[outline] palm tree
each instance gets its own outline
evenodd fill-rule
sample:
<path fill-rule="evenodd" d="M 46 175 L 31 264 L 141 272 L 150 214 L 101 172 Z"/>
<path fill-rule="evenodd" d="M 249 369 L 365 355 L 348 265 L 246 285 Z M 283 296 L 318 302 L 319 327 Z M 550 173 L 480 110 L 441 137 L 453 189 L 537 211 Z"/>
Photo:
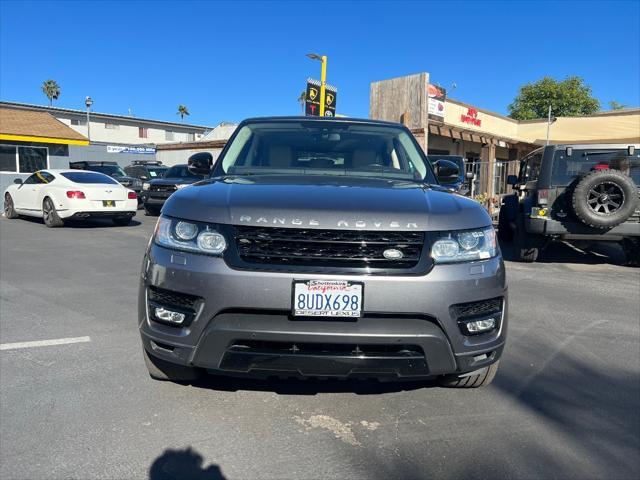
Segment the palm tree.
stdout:
<path fill-rule="evenodd" d="M 305 109 L 306 95 L 306 90 L 303 90 L 297 100 L 300 103 L 301 107 L 302 114 L 304 117 L 305 113 Z"/>
<path fill-rule="evenodd" d="M 177 114 L 181 116 L 181 119 L 183 122 L 185 114 L 186 116 L 190 115 L 190 114 L 187 107 L 184 105 L 179 105 Z"/>
<path fill-rule="evenodd" d="M 56 101 L 60 96 L 61 90 L 59 86 L 55 80 L 49 79 L 44 81 L 42 85 L 42 90 L 43 92 L 49 100 L 49 106 L 52 106 L 52 102 L 55 98 Z"/>

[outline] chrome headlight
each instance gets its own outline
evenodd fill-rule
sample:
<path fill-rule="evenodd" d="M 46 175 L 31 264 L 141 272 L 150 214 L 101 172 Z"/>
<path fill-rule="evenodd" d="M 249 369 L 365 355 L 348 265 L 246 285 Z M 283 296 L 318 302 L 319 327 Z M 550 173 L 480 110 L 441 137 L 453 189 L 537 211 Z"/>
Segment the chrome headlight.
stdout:
<path fill-rule="evenodd" d="M 176 187 L 177 190 L 190 186 L 190 184 L 177 184 Z"/>
<path fill-rule="evenodd" d="M 185 251 L 211 255 L 221 255 L 225 250 L 227 245 L 225 237 L 215 229 L 213 225 L 200 222 L 189 221 L 160 216 L 154 234 L 154 240 L 156 244 L 168 248 Z"/>
<path fill-rule="evenodd" d="M 144 184 L 143 182 L 142 188 L 144 191 L 145 189 L 145 191 L 150 189 L 150 183 L 146 182 Z"/>
<path fill-rule="evenodd" d="M 488 259 L 497 256 L 497 247 L 495 231 L 492 226 L 483 229 L 448 232 L 435 241 L 431 249 L 431 255 L 435 263 L 454 263 Z"/>

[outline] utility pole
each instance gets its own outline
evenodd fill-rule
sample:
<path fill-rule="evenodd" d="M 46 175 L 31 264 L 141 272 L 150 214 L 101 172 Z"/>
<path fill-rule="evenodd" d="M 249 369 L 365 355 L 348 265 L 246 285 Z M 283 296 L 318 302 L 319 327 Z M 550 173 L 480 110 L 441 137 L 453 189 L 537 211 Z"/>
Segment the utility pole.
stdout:
<path fill-rule="evenodd" d="M 325 111 L 326 80 L 327 60 L 327 56 L 311 53 L 306 55 L 309 59 L 321 61 L 321 76 L 320 97 L 319 116 L 324 117 Z"/>
<path fill-rule="evenodd" d="M 85 99 L 86 111 L 87 131 L 88 137 L 89 143 L 91 139 L 90 134 L 90 108 L 93 103 L 92 97 L 88 96 Z"/>
<path fill-rule="evenodd" d="M 549 145 L 550 129 L 551 123 L 551 114 L 552 108 L 550 103 L 548 110 L 548 121 L 547 128 L 546 145 Z"/>

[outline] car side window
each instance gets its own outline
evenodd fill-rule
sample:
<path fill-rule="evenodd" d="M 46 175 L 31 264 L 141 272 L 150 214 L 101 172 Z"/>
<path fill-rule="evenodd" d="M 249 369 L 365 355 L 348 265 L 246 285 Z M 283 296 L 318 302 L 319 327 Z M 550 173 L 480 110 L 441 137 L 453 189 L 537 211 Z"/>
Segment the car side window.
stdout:
<path fill-rule="evenodd" d="M 539 176 L 541 163 L 542 159 L 542 152 L 538 152 L 530 155 L 524 159 L 521 164 L 519 180 L 519 184 L 524 184 L 528 182 L 532 182 L 537 181 Z"/>
<path fill-rule="evenodd" d="M 45 183 L 39 178 L 37 173 L 35 173 L 31 175 L 24 181 L 24 184 L 38 184 Z"/>

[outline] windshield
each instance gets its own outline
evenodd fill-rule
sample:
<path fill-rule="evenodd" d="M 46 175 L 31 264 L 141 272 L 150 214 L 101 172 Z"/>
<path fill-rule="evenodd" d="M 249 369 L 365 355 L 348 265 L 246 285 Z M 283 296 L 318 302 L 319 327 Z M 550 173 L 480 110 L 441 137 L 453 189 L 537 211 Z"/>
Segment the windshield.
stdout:
<path fill-rule="evenodd" d="M 216 175 L 265 175 L 270 174 L 297 175 L 350 176 L 412 180 L 436 183 L 431 169 L 426 163 L 416 142 L 404 129 L 393 126 L 339 122 L 300 121 L 296 122 L 278 122 L 249 123 L 242 127 L 234 137 L 216 171 Z"/>
<path fill-rule="evenodd" d="M 168 169 L 165 174 L 163 178 L 182 178 L 201 179 L 205 176 L 192 174 L 185 165 L 180 165 L 178 166 L 174 166 Z"/>
<path fill-rule="evenodd" d="M 76 172 L 65 172 L 61 173 L 61 175 L 71 181 L 76 183 L 87 184 L 119 184 L 109 176 L 103 174 L 88 172 L 78 171 Z"/>
<path fill-rule="evenodd" d="M 147 170 L 149 174 L 150 178 L 159 178 L 163 176 L 164 174 L 168 169 L 165 167 L 147 167 Z"/>
<path fill-rule="evenodd" d="M 592 171 L 608 169 L 614 169 L 619 170 L 633 178 L 636 184 L 640 184 L 640 150 L 636 150 L 633 155 L 629 155 L 626 148 L 620 149 L 573 149 L 571 156 L 567 156 L 565 149 L 559 150 L 555 152 L 552 170 L 552 176 L 551 181 L 552 185 L 564 186 L 569 185 L 574 179 Z"/>
<path fill-rule="evenodd" d="M 111 176 L 127 176 L 123 169 L 117 165 L 87 165 L 86 170 L 102 173 Z"/>

